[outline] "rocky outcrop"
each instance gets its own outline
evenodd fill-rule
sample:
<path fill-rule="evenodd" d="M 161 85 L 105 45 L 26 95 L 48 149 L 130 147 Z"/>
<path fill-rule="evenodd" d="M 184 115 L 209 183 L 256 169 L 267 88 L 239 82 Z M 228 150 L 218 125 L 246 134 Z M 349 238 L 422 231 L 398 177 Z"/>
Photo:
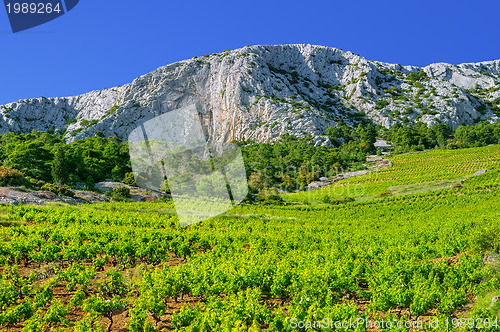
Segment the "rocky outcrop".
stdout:
<path fill-rule="evenodd" d="M 127 139 L 129 133 L 142 123 L 156 116 L 180 107 L 196 105 L 206 134 L 217 141 L 226 141 L 251 139 L 268 143 L 285 133 L 301 136 L 311 133 L 318 144 L 328 144 L 325 129 L 341 121 L 354 126 L 365 117 L 388 128 L 398 122 L 423 122 L 429 125 L 444 123 L 454 128 L 462 124 L 473 124 L 481 120 L 495 122 L 500 120 L 492 107 L 500 101 L 500 60 L 486 62 L 455 65 L 438 63 L 424 67 L 406 66 L 371 61 L 347 51 L 322 46 L 304 45 L 261 45 L 213 54 L 182 61 L 162 67 L 123 86 L 91 92 L 79 96 L 56 98 L 35 98 L 14 102 L 0 107 L 0 134 L 12 131 L 29 132 L 34 130 L 59 131 L 70 141 L 99 134 Z"/>
<path fill-rule="evenodd" d="M 108 197 L 104 194 L 83 190 L 72 190 L 74 197 L 59 196 L 53 192 L 40 190 L 31 190 L 23 188 L 11 187 L 0 187 L 0 204 L 30 204 L 41 205 L 53 202 L 64 203 L 73 205 L 91 203 L 99 203 L 113 201 L 113 199 Z M 96 189 L 103 193 L 111 190 L 119 186 L 125 186 L 130 188 L 131 200 L 137 202 L 142 202 L 157 201 L 166 198 L 170 198 L 170 195 L 154 190 L 128 186 L 122 183 L 112 182 L 101 182 L 96 184 Z"/>
<path fill-rule="evenodd" d="M 4 187 L 0 187 L 0 204 L 31 204 L 40 205 L 45 204 L 51 202 L 56 202 L 69 204 L 74 205 L 78 204 L 87 203 L 91 200 L 87 200 L 78 195 L 74 197 L 59 196 L 56 194 L 49 191 L 41 191 L 27 190 L 23 188 L 18 188 L 14 187 L 10 188 Z M 105 195 L 103 199 L 106 199 Z"/>

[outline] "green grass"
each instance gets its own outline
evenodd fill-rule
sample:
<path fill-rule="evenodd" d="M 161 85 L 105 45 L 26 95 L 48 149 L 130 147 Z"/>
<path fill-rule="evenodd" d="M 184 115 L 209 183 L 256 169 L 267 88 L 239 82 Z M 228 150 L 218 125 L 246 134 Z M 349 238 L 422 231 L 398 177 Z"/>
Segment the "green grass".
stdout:
<path fill-rule="evenodd" d="M 492 291 L 488 291 L 482 294 L 479 294 L 477 299 L 474 305 L 474 309 L 478 311 L 482 311 L 486 310 L 490 312 L 497 317 L 500 317 L 500 299 L 494 302 L 493 303 L 493 298 L 500 295 L 500 288 Z"/>
<path fill-rule="evenodd" d="M 439 180 L 429 182 L 417 183 L 412 184 L 391 186 L 387 190 L 396 196 L 403 195 L 423 193 L 433 191 L 445 189 L 449 189 L 461 184 L 465 179 L 463 178 L 453 178 L 449 179 Z"/>

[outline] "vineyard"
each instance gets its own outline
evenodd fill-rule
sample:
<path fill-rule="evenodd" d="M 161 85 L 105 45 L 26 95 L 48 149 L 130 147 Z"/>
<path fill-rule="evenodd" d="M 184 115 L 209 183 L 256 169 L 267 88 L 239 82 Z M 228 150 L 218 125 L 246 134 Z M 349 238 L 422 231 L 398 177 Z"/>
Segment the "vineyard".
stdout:
<path fill-rule="evenodd" d="M 396 194 L 404 188 L 421 187 L 425 190 L 450 188 L 469 178 L 476 172 L 483 169 L 497 169 L 500 165 L 500 145 L 493 145 L 484 147 L 455 150 L 439 150 L 422 153 L 413 153 L 393 156 L 388 158 L 392 163 L 392 167 L 383 169 L 363 175 L 347 179 L 317 191 L 295 193 L 284 196 L 287 201 L 320 202 L 324 196 L 329 195 L 333 197 L 352 197 L 357 199 L 364 200 Z M 488 185 L 484 181 L 482 185 Z M 418 183 L 418 186 L 411 186 Z"/>
<path fill-rule="evenodd" d="M 406 154 L 390 157 L 393 167 L 343 181 L 317 192 L 313 200 L 308 192 L 286 195 L 287 205 L 239 205 L 221 216 L 184 228 L 180 228 L 172 202 L 122 203 L 118 202 L 76 206 L 57 204 L 42 206 L 0 206 L 0 331 L 157 331 L 168 330 L 191 331 L 292 331 L 291 321 L 317 321 L 326 318 L 334 321 L 391 319 L 420 320 L 471 318 L 493 321 L 500 310 L 500 302 L 492 302 L 493 296 L 500 295 L 500 192 L 500 145 L 479 148 Z M 337 205 L 321 203 L 321 196 L 355 197 L 355 201 Z M 401 187 L 430 183 L 404 195 Z M 498 325 L 489 322 L 481 331 L 499 331 Z M 484 175 L 471 176 L 480 169 L 488 169 Z M 461 330 L 474 330 L 473 326 L 465 324 Z M 366 327 L 360 326 L 355 330 L 364 331 Z"/>

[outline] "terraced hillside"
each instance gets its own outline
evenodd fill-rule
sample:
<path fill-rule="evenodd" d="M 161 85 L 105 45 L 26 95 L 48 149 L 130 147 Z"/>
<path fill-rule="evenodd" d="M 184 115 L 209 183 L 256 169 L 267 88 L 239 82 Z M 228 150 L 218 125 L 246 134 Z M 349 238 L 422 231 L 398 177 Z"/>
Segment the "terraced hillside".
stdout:
<path fill-rule="evenodd" d="M 212 331 L 306 330 L 306 321 L 341 322 L 362 319 L 369 323 L 356 325 L 358 331 L 368 330 L 370 322 L 399 320 L 426 323 L 439 321 L 439 330 L 476 327 L 489 332 L 499 330 L 495 315 L 500 312 L 500 304 L 491 300 L 500 293 L 500 275 L 498 270 L 500 242 L 500 174 L 499 145 L 489 147 L 448 151 L 435 151 L 391 157 L 394 167 L 380 172 L 376 177 L 353 178 L 335 187 L 364 184 L 365 192 L 356 196 L 354 202 L 334 204 L 319 203 L 272 206 L 240 205 L 223 215 L 186 228 L 179 228 L 172 202 L 128 203 L 108 203 L 75 207 L 62 205 L 0 207 L 0 264 L 0 330 L 49 331 L 97 331 L 104 330 L 157 331 L 161 330 Z M 414 194 L 390 188 L 414 185 L 431 186 L 449 180 L 452 188 L 419 188 Z M 480 169 L 489 169 L 484 175 L 470 176 Z M 289 195 L 289 200 L 302 199 L 299 195 Z"/>
<path fill-rule="evenodd" d="M 482 170 L 496 170 L 500 165 L 500 145 L 493 145 L 485 147 L 453 150 L 440 150 L 424 152 L 418 152 L 384 158 L 391 161 L 392 167 L 382 169 L 378 171 L 340 181 L 330 186 L 314 191 L 294 193 L 282 196 L 288 201 L 313 202 L 318 203 L 325 200 L 326 195 L 332 199 L 341 199 L 347 197 L 363 200 L 389 196 L 424 192 L 460 186 L 467 181 L 473 181 L 473 174 Z M 491 173 L 481 179 L 493 177 Z"/>

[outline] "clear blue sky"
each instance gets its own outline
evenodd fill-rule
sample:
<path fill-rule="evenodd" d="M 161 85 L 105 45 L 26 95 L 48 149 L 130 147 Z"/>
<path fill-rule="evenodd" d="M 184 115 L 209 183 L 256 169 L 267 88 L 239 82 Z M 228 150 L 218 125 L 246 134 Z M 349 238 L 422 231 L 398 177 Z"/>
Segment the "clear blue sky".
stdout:
<path fill-rule="evenodd" d="M 371 60 L 423 66 L 436 62 L 462 63 L 500 59 L 500 0 L 454 1 L 428 0 L 310 1 L 176 1 L 154 0 L 141 1 L 95 0 L 80 0 L 79 5 L 62 17 L 36 28 L 15 34 L 11 32 L 5 9 L 0 6 L 0 105 L 23 98 L 44 96 L 49 97 L 74 95 L 130 82 L 137 77 L 169 63 L 199 55 L 256 44 L 308 43 L 336 47 L 351 51 Z"/>

